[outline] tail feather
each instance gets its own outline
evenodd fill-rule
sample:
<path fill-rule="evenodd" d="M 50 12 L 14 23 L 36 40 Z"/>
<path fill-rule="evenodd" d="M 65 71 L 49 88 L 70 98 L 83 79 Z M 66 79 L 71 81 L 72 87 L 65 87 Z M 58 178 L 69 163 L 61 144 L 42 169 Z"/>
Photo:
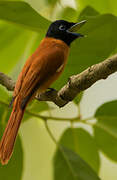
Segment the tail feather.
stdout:
<path fill-rule="evenodd" d="M 20 103 L 16 103 L 19 101 L 16 100 L 14 104 L 13 109 L 12 111 L 6 127 L 2 138 L 0 144 L 0 160 L 2 164 L 7 164 L 12 154 L 15 141 L 18 131 L 22 118 L 23 118 L 24 111 L 18 104 Z"/>

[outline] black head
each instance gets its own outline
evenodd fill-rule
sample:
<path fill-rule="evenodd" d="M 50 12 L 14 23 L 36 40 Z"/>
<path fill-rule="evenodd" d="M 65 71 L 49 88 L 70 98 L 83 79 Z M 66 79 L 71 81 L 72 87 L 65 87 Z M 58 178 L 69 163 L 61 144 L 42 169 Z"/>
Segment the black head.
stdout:
<path fill-rule="evenodd" d="M 76 30 L 80 29 L 80 27 L 87 21 L 82 21 L 79 23 L 68 22 L 64 20 L 56 20 L 58 21 L 54 21 L 49 27 L 47 32 L 46 37 L 51 37 L 62 40 L 68 45 L 72 44 L 71 43 L 71 42 L 80 37 L 82 37 L 84 36 L 80 34 L 75 32 Z"/>

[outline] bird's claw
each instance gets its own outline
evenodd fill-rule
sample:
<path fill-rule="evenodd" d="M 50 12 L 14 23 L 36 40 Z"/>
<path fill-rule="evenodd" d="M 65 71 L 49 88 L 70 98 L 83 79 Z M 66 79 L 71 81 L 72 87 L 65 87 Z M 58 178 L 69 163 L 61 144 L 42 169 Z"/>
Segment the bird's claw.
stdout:
<path fill-rule="evenodd" d="M 47 91 L 49 92 L 56 91 L 54 88 L 48 88 Z"/>

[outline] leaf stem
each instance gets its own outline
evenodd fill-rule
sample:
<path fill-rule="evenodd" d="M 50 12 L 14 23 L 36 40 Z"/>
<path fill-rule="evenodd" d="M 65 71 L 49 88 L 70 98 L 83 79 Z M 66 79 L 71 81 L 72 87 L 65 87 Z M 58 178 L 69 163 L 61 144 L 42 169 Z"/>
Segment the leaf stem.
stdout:
<path fill-rule="evenodd" d="M 71 173 L 74 178 L 74 180 L 76 180 L 76 176 L 75 175 L 74 170 L 71 165 L 65 154 L 61 145 L 57 142 L 50 129 L 47 123 L 47 120 L 45 120 L 45 126 L 48 133 L 55 144 L 57 146 L 63 157 L 66 162 L 67 165 L 70 170 Z"/>
<path fill-rule="evenodd" d="M 41 115 L 31 112 L 28 110 L 25 111 L 25 112 L 30 115 L 35 117 L 40 118 L 43 120 L 51 120 L 64 121 L 79 122 L 84 123 L 88 123 L 86 122 L 95 118 L 93 116 L 85 119 L 80 119 L 79 117 L 67 118 L 58 117 L 46 116 Z M 7 108 L 9 105 L 9 104 L 5 102 L 0 100 L 0 104 L 2 104 L 6 106 Z"/>
<path fill-rule="evenodd" d="M 27 113 L 30 115 L 34 116 L 38 118 L 40 118 L 44 120 L 52 120 L 65 121 L 72 121 L 77 122 L 81 120 L 76 117 L 72 118 L 63 118 L 57 117 L 45 116 L 34 113 L 26 110 L 26 114 Z"/>
<path fill-rule="evenodd" d="M 44 122 L 45 122 L 45 127 L 49 135 L 55 144 L 58 146 L 58 143 L 52 133 L 48 125 L 47 120 L 46 118 Z"/>

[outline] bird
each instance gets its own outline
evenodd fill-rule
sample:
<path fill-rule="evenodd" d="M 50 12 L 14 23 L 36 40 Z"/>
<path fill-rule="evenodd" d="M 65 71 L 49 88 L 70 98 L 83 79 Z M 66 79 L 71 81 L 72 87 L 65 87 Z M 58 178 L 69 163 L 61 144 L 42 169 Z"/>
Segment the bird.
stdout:
<path fill-rule="evenodd" d="M 22 70 L 19 75 L 14 88 L 12 104 L 13 105 L 11 114 L 7 124 L 0 142 L 0 161 L 2 165 L 3 165 L 7 164 L 12 155 L 16 139 L 18 132 L 26 107 L 30 101 L 32 101 L 37 93 L 41 93 L 47 90 L 54 81 L 58 79 L 58 78 L 61 74 L 62 73 L 67 62 L 68 57 L 71 43 L 78 38 L 83 37 L 85 36 L 76 32 L 85 24 L 86 20 L 81 21 L 76 23 L 63 20 L 56 20 L 50 24 L 46 33 L 45 37 L 41 40 L 40 44 L 35 51 L 27 60 Z"/>

